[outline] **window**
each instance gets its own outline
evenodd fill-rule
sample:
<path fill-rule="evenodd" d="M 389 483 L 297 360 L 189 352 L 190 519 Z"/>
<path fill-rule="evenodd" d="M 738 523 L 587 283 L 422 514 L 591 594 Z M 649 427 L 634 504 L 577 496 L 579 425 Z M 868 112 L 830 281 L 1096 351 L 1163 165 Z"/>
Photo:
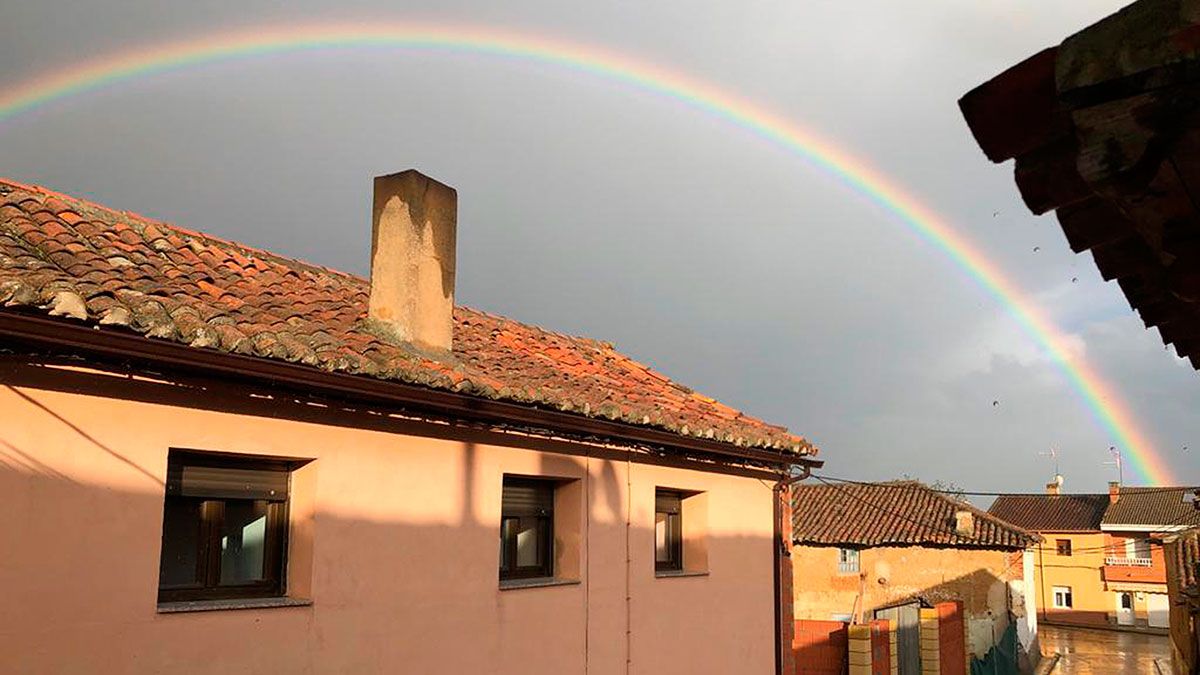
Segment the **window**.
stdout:
<path fill-rule="evenodd" d="M 1150 543 L 1148 539 L 1140 538 L 1129 538 L 1125 540 L 1126 553 L 1126 557 L 1132 559 L 1148 560 L 1151 558 Z"/>
<path fill-rule="evenodd" d="M 1068 609 L 1073 607 L 1072 594 L 1071 587 L 1059 586 L 1053 586 L 1053 603 L 1055 608 L 1066 608 Z"/>
<path fill-rule="evenodd" d="M 504 476 L 500 531 L 500 580 L 553 577 L 554 485 L 552 481 Z"/>
<path fill-rule="evenodd" d="M 296 465 L 285 460 L 239 456 L 171 451 L 168 462 L 159 581 L 159 602 L 193 600 L 281 596 L 284 591 L 284 572 L 288 517 L 287 513 L 290 471 Z"/>
<path fill-rule="evenodd" d="M 1057 555 L 1062 556 L 1072 556 L 1072 547 L 1070 539 L 1056 539 L 1056 543 Z"/>
<path fill-rule="evenodd" d="M 844 574 L 858 573 L 860 571 L 859 556 L 859 551 L 854 549 L 839 549 L 838 564 L 838 569 L 839 573 Z"/>
<path fill-rule="evenodd" d="M 1126 610 L 1133 610 L 1133 594 L 1125 592 L 1120 594 L 1120 603 L 1121 609 Z"/>
<path fill-rule="evenodd" d="M 655 535 L 655 571 L 683 571 L 682 495 L 678 492 L 668 490 L 656 489 Z"/>

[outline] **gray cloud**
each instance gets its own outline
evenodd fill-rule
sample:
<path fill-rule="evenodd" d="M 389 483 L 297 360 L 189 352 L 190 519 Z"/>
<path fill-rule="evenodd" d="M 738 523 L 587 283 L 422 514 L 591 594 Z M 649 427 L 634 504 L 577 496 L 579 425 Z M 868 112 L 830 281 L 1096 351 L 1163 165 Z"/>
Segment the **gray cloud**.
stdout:
<path fill-rule="evenodd" d="M 330 51 L 217 64 L 143 79 L 52 105 L 0 127 L 0 173 L 354 272 L 367 269 L 370 176 L 413 166 L 458 187 L 460 195 L 460 299 L 467 304 L 559 330 L 607 339 L 690 386 L 806 435 L 824 448 L 830 474 L 879 478 L 909 474 L 984 489 L 1036 490 L 1051 471 L 1038 452 L 1057 444 L 1070 488 L 1100 490 L 1112 471 L 1101 464 L 1110 442 L 1062 376 L 995 301 L 893 217 L 784 150 L 710 116 L 653 95 L 548 65 L 454 54 L 379 49 Z M 1008 167 L 991 166 L 976 148 L 955 107 L 957 96 L 1001 70 L 1117 8 L 1119 3 L 1004 3 L 596 3 L 566 9 L 561 3 L 247 3 L 45 2 L 0 6 L 0 86 L 126 46 L 257 24 L 367 18 L 469 22 L 593 43 L 690 74 L 772 108 L 874 164 L 965 233 L 1042 306 L 1116 386 L 1181 479 L 1195 481 L 1200 465 L 1195 409 L 1200 397 L 1200 375 L 1180 365 L 1136 319 L 1115 285 L 1101 282 L 1089 257 L 1071 255 L 1053 219 L 1031 217 L 1020 203 Z"/>

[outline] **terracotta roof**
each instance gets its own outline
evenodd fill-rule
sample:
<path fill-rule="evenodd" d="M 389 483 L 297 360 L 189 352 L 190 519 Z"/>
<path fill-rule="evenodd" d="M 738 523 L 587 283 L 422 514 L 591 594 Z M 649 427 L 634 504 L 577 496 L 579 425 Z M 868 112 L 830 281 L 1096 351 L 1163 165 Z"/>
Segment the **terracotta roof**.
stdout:
<path fill-rule="evenodd" d="M 1031 531 L 1042 532 L 1099 532 L 1101 522 L 1109 501 L 1108 494 L 1065 494 L 1061 495 L 1007 495 L 998 497 L 989 508 L 989 513 L 1004 520 Z"/>
<path fill-rule="evenodd" d="M 1200 136 L 1195 103 L 1200 94 L 1200 26 L 1191 3 L 1141 0 L 1013 66 L 963 96 L 959 104 L 970 129 L 988 158 L 997 163 L 1014 159 L 1014 179 L 1029 210 L 1038 214 L 1054 210 L 1068 243 L 1075 252 L 1089 251 L 1104 280 L 1116 280 L 1147 328 L 1156 326 L 1164 342 L 1200 369 L 1200 216 L 1193 196 L 1200 193 Z"/>
<path fill-rule="evenodd" d="M 846 547 L 898 546 L 928 546 L 974 548 L 1023 549 L 1039 540 L 1036 536 L 959 500 L 935 491 L 917 481 L 897 481 L 886 483 L 864 484 L 824 484 L 793 486 L 793 538 L 797 545 L 834 545 Z M 973 515 L 973 534 L 961 537 L 955 533 L 956 511 L 969 510 Z"/>
<path fill-rule="evenodd" d="M 134 331 L 150 338 L 179 342 L 192 347 L 280 360 L 331 371 L 391 380 L 639 425 L 739 445 L 808 454 L 816 450 L 805 440 L 698 393 L 616 351 L 611 344 L 554 332 L 463 307 L 455 308 L 454 363 L 431 360 L 363 331 L 370 283 L 363 278 L 295 260 L 31 186 L 0 180 L 0 305 L 7 311 L 31 311 Z"/>
<path fill-rule="evenodd" d="M 1200 526 L 1200 513 L 1188 499 L 1195 489 L 1183 487 L 1165 487 L 1151 488 L 1121 487 L 1117 502 L 1108 506 L 1101 522 L 1102 528 L 1111 529 L 1124 525 L 1146 527 L 1180 528 L 1186 526 Z"/>

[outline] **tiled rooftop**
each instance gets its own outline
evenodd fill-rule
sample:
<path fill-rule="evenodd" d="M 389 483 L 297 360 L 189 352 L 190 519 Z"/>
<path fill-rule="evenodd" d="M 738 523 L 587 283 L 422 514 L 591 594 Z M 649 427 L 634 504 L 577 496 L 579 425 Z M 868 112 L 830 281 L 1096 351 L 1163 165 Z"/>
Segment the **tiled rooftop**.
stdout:
<path fill-rule="evenodd" d="M 1107 529 L 1124 525 L 1150 527 L 1179 528 L 1185 526 L 1200 526 L 1200 512 L 1188 498 L 1195 488 L 1173 487 L 1156 487 L 1152 488 L 1122 487 L 1119 492 L 1118 500 L 1106 509 L 1101 525 Z"/>
<path fill-rule="evenodd" d="M 795 543 L 851 547 L 896 546 L 930 546 L 1009 549 L 1021 549 L 1037 541 L 1037 536 L 916 481 L 896 481 L 888 483 L 864 484 L 826 484 L 798 485 L 793 488 L 793 531 Z M 971 535 L 956 534 L 956 511 L 970 511 L 974 517 Z"/>
<path fill-rule="evenodd" d="M 370 283 L 363 278 L 262 251 L 39 188 L 0 180 L 0 311 L 31 311 L 139 333 L 146 337 L 183 343 L 192 347 L 284 361 L 329 371 L 390 380 L 638 425 L 739 445 L 798 453 L 816 452 L 806 440 L 700 394 L 616 351 L 611 344 L 557 333 L 464 307 L 455 308 L 454 358 L 434 361 L 364 330 Z"/>
<path fill-rule="evenodd" d="M 988 511 L 994 515 L 1032 531 L 1083 532 L 1117 529 L 1121 526 L 1160 527 L 1167 530 L 1200 525 L 1200 514 L 1185 497 L 1195 488 L 1173 487 L 1121 487 L 1116 503 L 1110 503 L 1110 494 L 1008 495 L 998 497 Z"/>
<path fill-rule="evenodd" d="M 1108 494 L 1062 494 L 1058 495 L 1007 495 L 998 497 L 989 509 L 989 513 L 1004 520 L 1032 531 L 1073 532 L 1098 531 L 1109 501 Z"/>

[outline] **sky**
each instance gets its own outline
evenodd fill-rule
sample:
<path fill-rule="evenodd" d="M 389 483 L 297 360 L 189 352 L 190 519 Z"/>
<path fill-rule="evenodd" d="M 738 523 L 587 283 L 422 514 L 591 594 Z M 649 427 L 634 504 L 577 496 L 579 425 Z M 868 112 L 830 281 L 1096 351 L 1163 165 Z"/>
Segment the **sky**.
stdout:
<path fill-rule="evenodd" d="M 793 154 L 701 111 L 620 84 L 546 64 L 460 53 L 375 48 L 337 49 L 218 63 L 146 77 L 52 103 L 0 125 L 0 175 L 354 273 L 369 271 L 371 177 L 413 167 L 458 189 L 459 199 L 457 302 L 555 330 L 602 339 L 692 388 L 799 433 L 820 447 L 827 475 L 866 480 L 913 477 L 979 491 L 1039 491 L 1055 470 L 1047 450 L 1055 448 L 1066 491 L 1101 491 L 1117 474 L 1107 450 L 1113 443 L 1056 366 L 998 302 L 898 219 Z M 1118 9 L 1124 3 L 1104 0 L 973 2 L 949 0 L 607 2 L 218 1 L 0 2 L 0 88 L 129 48 L 254 27 L 353 21 L 470 24 L 588 44 L 683 73 L 768 108 L 868 162 L 975 243 L 1066 334 L 1071 345 L 1120 393 L 1179 483 L 1200 483 L 1200 375 L 1143 326 L 1115 284 L 1102 282 L 1089 254 L 1072 254 L 1053 216 L 1034 217 L 1021 205 L 1009 165 L 992 165 L 979 151 L 957 109 L 957 98 L 1005 68 Z"/>

